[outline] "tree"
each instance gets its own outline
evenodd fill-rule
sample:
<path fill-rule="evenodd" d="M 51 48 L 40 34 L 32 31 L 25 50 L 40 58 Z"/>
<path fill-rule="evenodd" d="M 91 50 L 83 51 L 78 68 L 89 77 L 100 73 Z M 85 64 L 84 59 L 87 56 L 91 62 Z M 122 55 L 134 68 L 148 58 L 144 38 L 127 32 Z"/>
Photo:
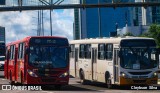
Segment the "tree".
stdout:
<path fill-rule="evenodd" d="M 149 29 L 148 32 L 145 33 L 140 36 L 147 37 L 149 37 L 154 38 L 157 44 L 157 47 L 160 48 L 160 25 L 154 24 L 152 24 Z"/>
<path fill-rule="evenodd" d="M 127 32 L 127 33 L 122 36 L 134 36 L 131 32 Z"/>

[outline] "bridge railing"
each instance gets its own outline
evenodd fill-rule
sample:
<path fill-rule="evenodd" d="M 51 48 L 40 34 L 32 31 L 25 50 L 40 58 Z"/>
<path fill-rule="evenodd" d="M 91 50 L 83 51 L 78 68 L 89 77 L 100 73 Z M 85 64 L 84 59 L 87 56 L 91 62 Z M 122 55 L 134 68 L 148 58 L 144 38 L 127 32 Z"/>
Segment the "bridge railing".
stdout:
<path fill-rule="evenodd" d="M 0 1 L 0 7 L 4 7 L 15 6 L 21 6 L 19 5 L 24 6 L 31 6 L 35 5 L 36 6 L 40 5 L 44 5 L 44 6 L 49 3 L 50 5 L 51 3 L 57 5 L 58 3 L 58 5 L 73 4 L 78 4 L 78 1 L 80 0 L 52 0 L 52 3 L 51 0 L 4 0 L 5 4 L 5 6 L 3 2 L 2 1 L 2 5 Z"/>
<path fill-rule="evenodd" d="M 80 0 L 1 0 L 0 3 L 0 7 L 6 7 L 21 6 L 33 6 L 44 5 L 44 6 L 49 3 L 49 4 L 53 3 L 51 4 L 59 5 L 63 5 L 74 4 L 72 5 L 76 4 L 80 4 Z M 95 0 L 95 2 L 91 2 L 92 0 L 82 0 L 81 4 L 82 2 L 82 4 L 86 4 L 87 1 L 87 5 L 89 1 L 90 2 L 92 3 L 89 4 L 98 4 L 96 3 L 103 4 L 110 4 L 115 3 L 113 4 L 118 3 L 116 4 L 121 3 L 131 3 L 144 2 L 148 2 L 152 3 L 155 2 L 159 2 L 160 4 L 160 0 L 97 0 L 97 1 Z M 2 3 L 5 2 L 5 5 L 1 5 L 1 1 Z"/>
<path fill-rule="evenodd" d="M 140 7 L 144 6 L 142 7 L 155 6 L 160 6 L 160 0 L 82 0 L 82 1 L 80 5 L 80 0 L 5 0 L 5 4 L 0 4 L 0 10 L 1 12 L 4 11 L 14 11 L 31 10 L 48 9 L 65 9 L 82 8 L 91 8 L 108 7 L 114 7 L 112 8 L 119 7 Z M 3 1 L 4 0 L 0 0 L 0 3 Z"/>

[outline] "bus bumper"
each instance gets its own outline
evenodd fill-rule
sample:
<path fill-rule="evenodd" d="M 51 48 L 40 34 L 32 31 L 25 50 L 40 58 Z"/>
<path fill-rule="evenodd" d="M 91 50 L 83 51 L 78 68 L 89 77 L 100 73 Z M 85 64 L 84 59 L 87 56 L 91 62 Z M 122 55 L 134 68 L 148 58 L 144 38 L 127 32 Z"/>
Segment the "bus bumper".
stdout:
<path fill-rule="evenodd" d="M 148 85 L 157 84 L 158 80 L 158 77 L 150 78 L 134 79 L 130 78 L 128 78 L 120 77 L 120 85 Z"/>
<path fill-rule="evenodd" d="M 36 78 L 28 78 L 26 82 L 26 84 L 30 85 L 31 84 L 35 84 L 44 85 L 48 84 L 48 85 L 52 84 L 50 85 L 54 84 L 53 85 L 59 84 L 57 85 L 68 85 L 69 79 L 69 77 L 62 78 L 58 78 L 46 77 L 44 78 L 40 77 L 42 78 L 38 77 Z"/>

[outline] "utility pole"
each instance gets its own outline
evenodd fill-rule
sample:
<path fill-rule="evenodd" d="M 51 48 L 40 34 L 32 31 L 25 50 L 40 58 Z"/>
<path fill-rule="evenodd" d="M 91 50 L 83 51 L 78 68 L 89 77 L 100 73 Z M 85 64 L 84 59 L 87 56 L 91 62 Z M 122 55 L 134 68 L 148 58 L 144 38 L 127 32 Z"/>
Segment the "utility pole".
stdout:
<path fill-rule="evenodd" d="M 18 4 L 20 12 L 23 11 L 21 9 L 23 2 L 23 0 L 18 0 Z"/>
<path fill-rule="evenodd" d="M 52 9 L 50 9 L 50 25 L 51 35 L 52 37 Z M 50 0 L 50 4 L 54 3 L 52 2 L 54 1 Z"/>
<path fill-rule="evenodd" d="M 50 5 L 51 9 L 50 10 L 50 25 L 51 35 L 52 37 L 52 5 L 56 5 L 54 4 L 58 5 L 64 1 L 65 0 L 57 0 L 57 1 L 53 3 L 53 0 L 51 0 L 48 2 L 45 0 L 39 0 L 42 4 L 49 5 Z M 45 29 L 43 27 L 42 25 L 42 29 Z M 42 18 L 42 22 L 43 24 L 43 20 Z M 42 11 L 43 11 L 43 10 L 42 9 Z M 42 16 L 43 16 L 43 15 L 42 14 Z"/>

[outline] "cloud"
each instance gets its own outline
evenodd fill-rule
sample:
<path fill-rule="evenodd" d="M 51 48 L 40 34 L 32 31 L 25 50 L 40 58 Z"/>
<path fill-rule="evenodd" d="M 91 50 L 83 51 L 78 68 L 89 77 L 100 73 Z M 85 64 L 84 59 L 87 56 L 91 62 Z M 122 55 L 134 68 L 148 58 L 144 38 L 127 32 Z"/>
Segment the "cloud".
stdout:
<path fill-rule="evenodd" d="M 9 42 L 10 42 L 21 39 L 27 36 L 36 36 L 37 34 L 37 11 L 22 11 L 21 13 L 19 12 L 5 12 L 1 13 L 0 18 L 0 26 L 1 26 L 5 27 L 6 31 L 6 41 Z M 53 11 L 52 12 L 52 19 L 53 35 L 60 36 L 64 36 L 68 38 L 68 39 L 72 39 L 73 37 L 73 10 L 55 10 Z M 44 33 L 46 36 L 50 35 L 50 22 L 49 15 L 50 15 L 49 11 L 45 10 L 44 13 Z"/>

